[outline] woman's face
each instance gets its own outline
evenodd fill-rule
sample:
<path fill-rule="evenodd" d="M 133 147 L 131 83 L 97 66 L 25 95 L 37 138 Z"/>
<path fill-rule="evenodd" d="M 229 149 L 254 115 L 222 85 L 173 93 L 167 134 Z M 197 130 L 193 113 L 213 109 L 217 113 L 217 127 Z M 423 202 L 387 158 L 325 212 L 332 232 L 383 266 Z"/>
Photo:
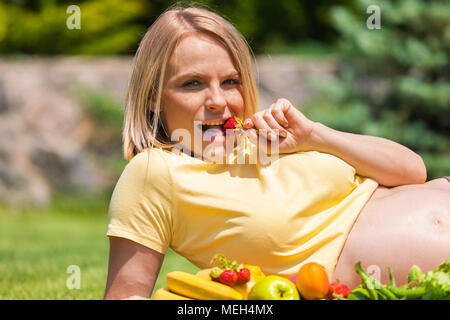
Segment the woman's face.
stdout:
<path fill-rule="evenodd" d="M 211 158 L 210 153 L 222 159 L 226 155 L 225 150 L 226 144 L 222 125 L 225 120 L 235 116 L 242 119 L 244 112 L 244 101 L 240 75 L 235 67 L 227 50 L 216 40 L 209 36 L 201 34 L 189 34 L 181 39 L 170 58 L 166 74 L 162 97 L 162 117 L 165 125 L 172 137 L 177 135 L 176 129 L 184 129 L 190 136 L 190 146 L 183 136 L 183 147 L 200 156 Z M 237 140 L 231 137 L 232 146 Z"/>

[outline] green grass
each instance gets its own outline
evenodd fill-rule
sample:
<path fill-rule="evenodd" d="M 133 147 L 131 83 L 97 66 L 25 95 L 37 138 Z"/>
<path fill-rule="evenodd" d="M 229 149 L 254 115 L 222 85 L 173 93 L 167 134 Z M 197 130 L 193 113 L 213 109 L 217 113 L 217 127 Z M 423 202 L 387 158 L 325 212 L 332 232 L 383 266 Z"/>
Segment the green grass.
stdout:
<path fill-rule="evenodd" d="M 103 299 L 106 282 L 109 247 L 108 240 L 106 236 L 107 212 L 108 201 L 101 198 L 81 199 L 77 197 L 66 196 L 46 209 L 33 209 L 21 210 L 4 207 L 0 208 L 0 299 L 70 300 Z M 182 270 L 195 273 L 198 268 L 170 249 L 166 256 L 154 290 L 166 286 L 165 276 L 167 272 L 175 270 Z M 67 284 L 68 279 L 74 276 L 66 271 L 71 264 L 80 267 L 80 289 L 68 289 Z"/>

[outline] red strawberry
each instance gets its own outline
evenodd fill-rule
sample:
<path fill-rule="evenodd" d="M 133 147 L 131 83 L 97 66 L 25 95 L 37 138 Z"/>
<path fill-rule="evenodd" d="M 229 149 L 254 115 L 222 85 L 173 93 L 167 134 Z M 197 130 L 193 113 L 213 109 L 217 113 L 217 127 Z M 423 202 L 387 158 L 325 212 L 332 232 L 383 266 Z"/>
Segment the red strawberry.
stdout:
<path fill-rule="evenodd" d="M 238 275 L 235 271 L 231 270 L 225 270 L 220 274 L 219 279 L 219 281 L 224 284 L 230 286 L 232 286 L 237 283 Z"/>
<path fill-rule="evenodd" d="M 329 284 L 328 289 L 328 298 L 332 300 L 337 300 L 336 296 L 339 296 L 343 298 L 346 298 L 351 291 L 351 290 L 348 286 L 337 281 L 338 282 L 333 282 Z"/>
<path fill-rule="evenodd" d="M 226 129 L 234 129 L 236 128 L 238 124 L 237 120 L 233 117 L 231 118 L 230 118 L 224 123 L 223 128 Z"/>
<path fill-rule="evenodd" d="M 238 273 L 237 283 L 240 284 L 244 284 L 250 281 L 251 275 L 251 273 L 249 269 L 247 268 L 242 268 Z"/>

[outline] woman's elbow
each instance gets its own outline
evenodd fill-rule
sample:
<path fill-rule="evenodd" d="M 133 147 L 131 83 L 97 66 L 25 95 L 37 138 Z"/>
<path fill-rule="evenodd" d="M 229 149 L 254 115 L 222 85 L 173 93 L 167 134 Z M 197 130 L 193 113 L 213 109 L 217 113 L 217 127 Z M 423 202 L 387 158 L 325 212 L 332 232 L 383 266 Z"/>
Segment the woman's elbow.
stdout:
<path fill-rule="evenodd" d="M 427 178 L 427 171 L 426 166 L 421 156 L 417 154 L 417 160 L 414 161 L 409 173 L 409 177 L 410 176 L 412 180 L 411 184 L 423 184 L 426 182 Z"/>
<path fill-rule="evenodd" d="M 403 185 L 418 184 L 424 184 L 427 179 L 427 172 L 426 167 L 421 157 L 418 154 L 415 159 L 407 161 L 406 160 L 400 170 L 395 170 L 395 172 L 387 173 L 383 176 L 383 179 L 379 178 L 379 184 L 388 187 L 394 187 Z"/>

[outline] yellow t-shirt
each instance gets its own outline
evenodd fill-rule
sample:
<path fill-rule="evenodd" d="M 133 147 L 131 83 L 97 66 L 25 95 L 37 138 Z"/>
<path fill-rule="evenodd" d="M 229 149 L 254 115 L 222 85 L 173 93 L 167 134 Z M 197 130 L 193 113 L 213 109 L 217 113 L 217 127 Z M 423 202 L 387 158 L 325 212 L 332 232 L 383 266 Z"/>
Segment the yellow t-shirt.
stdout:
<path fill-rule="evenodd" d="M 200 268 L 208 268 L 210 260 L 218 252 L 241 263 L 259 265 L 266 274 L 276 274 L 288 277 L 297 273 L 301 264 L 312 261 L 322 263 L 331 277 L 348 234 L 359 213 L 379 184 L 371 179 L 357 175 L 354 168 L 339 158 L 329 154 L 314 151 L 280 154 L 278 159 L 266 167 L 256 164 L 220 164 L 204 161 L 182 153 L 177 154 L 167 150 L 152 147 L 136 155 L 126 166 L 114 190 L 110 203 L 107 235 L 126 238 L 162 253 L 170 247 Z"/>

